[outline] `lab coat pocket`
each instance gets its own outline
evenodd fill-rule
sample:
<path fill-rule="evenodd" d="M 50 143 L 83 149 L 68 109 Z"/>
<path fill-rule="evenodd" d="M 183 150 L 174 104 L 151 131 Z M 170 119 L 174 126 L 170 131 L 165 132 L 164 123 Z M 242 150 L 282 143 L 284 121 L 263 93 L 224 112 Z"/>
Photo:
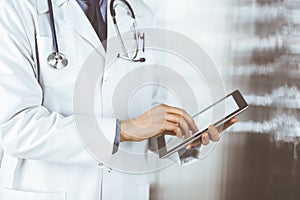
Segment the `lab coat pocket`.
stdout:
<path fill-rule="evenodd" d="M 37 36 L 38 50 L 38 55 L 40 75 L 40 83 L 44 86 L 48 87 L 53 88 L 61 87 L 69 84 L 75 82 L 79 70 L 79 66 L 77 64 L 77 50 L 75 41 L 73 37 L 65 38 L 59 38 L 58 43 L 59 52 L 65 55 L 68 60 L 68 63 L 66 67 L 62 69 L 55 69 L 47 64 L 47 59 L 50 54 L 54 52 L 53 43 L 52 37 Z"/>
<path fill-rule="evenodd" d="M 67 196 L 65 192 L 51 192 L 47 193 L 43 192 L 32 192 L 17 190 L 5 188 L 2 195 L 2 200 L 66 200 L 67 198 Z"/>

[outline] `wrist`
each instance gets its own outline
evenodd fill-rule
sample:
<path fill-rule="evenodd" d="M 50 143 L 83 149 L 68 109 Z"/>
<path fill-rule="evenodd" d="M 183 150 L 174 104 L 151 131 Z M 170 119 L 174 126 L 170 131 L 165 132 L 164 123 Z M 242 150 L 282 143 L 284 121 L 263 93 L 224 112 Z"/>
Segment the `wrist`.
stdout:
<path fill-rule="evenodd" d="M 130 136 L 131 135 L 126 134 L 125 130 L 128 125 L 129 122 L 126 120 L 122 121 L 120 121 L 120 142 L 130 141 L 132 140 Z"/>

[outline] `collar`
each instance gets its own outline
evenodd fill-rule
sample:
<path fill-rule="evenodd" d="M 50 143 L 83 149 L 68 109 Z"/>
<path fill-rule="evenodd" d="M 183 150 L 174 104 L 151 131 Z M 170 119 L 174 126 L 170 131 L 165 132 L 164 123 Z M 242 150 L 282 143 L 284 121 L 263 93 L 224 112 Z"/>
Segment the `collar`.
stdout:
<path fill-rule="evenodd" d="M 48 1 L 46 0 L 36 0 L 36 5 L 38 14 L 42 14 L 48 12 L 49 8 L 48 7 Z M 57 7 L 70 0 L 52 0 L 53 6 L 53 7 L 55 6 Z"/>

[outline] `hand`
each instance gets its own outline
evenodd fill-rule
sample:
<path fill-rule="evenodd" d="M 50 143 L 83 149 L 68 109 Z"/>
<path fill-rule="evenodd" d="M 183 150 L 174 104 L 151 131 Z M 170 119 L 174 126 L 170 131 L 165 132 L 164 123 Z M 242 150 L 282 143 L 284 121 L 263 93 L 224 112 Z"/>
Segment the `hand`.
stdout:
<path fill-rule="evenodd" d="M 218 126 L 217 129 L 215 126 L 211 125 L 208 127 L 208 131 L 202 134 L 202 135 L 200 139 L 201 140 L 197 140 L 187 146 L 186 149 L 191 149 L 191 148 L 199 145 L 202 144 L 206 145 L 209 144 L 209 140 L 214 141 L 214 142 L 219 141 L 220 137 L 220 133 L 225 130 L 229 127 L 233 125 L 238 119 L 235 117 L 229 121 L 225 123 L 223 127 L 221 127 L 221 130 L 218 130 Z"/>
<path fill-rule="evenodd" d="M 162 134 L 175 135 L 180 138 L 184 136 L 189 137 L 190 135 L 190 129 L 193 133 L 198 131 L 196 124 L 190 115 L 185 111 L 179 108 L 169 106 L 164 104 L 161 104 L 151 109 L 147 112 L 136 118 L 128 120 L 122 121 L 121 122 L 120 142 L 127 141 L 140 141 Z"/>

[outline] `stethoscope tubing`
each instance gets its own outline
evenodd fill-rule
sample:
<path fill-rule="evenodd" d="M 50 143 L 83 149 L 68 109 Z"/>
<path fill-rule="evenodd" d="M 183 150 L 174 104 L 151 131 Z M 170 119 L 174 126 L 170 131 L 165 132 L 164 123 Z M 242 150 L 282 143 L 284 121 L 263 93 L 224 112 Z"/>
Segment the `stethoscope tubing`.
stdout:
<path fill-rule="evenodd" d="M 56 30 L 54 18 L 54 13 L 52 4 L 52 0 L 48 0 L 49 11 L 50 23 L 52 35 L 52 37 L 55 53 L 58 54 L 59 52 L 58 42 L 56 32 Z"/>

